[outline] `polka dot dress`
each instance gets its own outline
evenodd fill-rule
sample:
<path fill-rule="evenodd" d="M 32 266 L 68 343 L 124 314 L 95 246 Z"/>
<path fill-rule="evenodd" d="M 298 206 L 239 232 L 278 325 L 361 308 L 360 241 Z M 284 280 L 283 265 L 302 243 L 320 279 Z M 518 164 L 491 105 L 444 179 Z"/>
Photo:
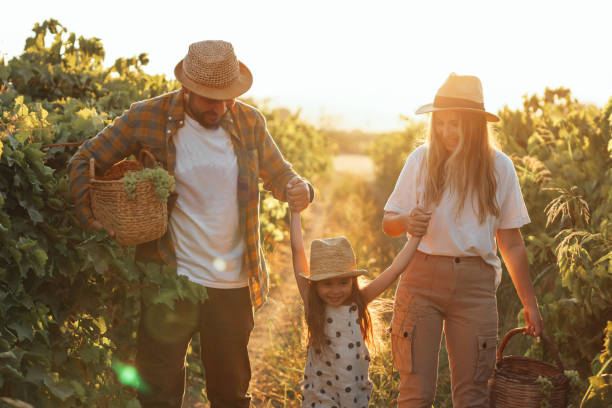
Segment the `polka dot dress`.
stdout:
<path fill-rule="evenodd" d="M 316 350 L 309 346 L 301 389 L 303 400 L 302 407 L 317 408 L 367 408 L 372 388 L 368 375 L 370 356 L 363 339 L 358 321 L 358 312 L 356 304 L 326 307 L 326 322 L 325 331 L 330 343 L 327 350 Z"/>

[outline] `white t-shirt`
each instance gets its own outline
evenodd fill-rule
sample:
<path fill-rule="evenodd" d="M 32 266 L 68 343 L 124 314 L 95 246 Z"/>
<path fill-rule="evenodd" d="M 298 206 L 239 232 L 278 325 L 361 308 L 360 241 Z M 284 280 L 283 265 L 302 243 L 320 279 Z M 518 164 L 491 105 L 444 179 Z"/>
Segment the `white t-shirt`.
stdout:
<path fill-rule="evenodd" d="M 209 287 L 218 288 L 236 288 L 248 286 L 247 272 L 243 267 L 244 245 L 239 224 L 239 207 L 237 197 L 237 185 L 238 169 L 237 160 L 229 134 L 223 128 L 211 129 L 205 128 L 186 114 L 185 124 L 173 138 L 176 148 L 176 163 L 175 172 L 177 199 L 169 220 L 169 226 L 176 254 L 178 274 L 186 276 L 193 282 Z"/>
<path fill-rule="evenodd" d="M 481 256 L 486 262 L 494 267 L 496 272 L 496 286 L 501 281 L 501 262 L 497 255 L 496 231 L 500 229 L 518 228 L 530 222 L 514 166 L 510 158 L 501 151 L 496 151 L 494 161 L 495 176 L 497 183 L 496 199 L 500 209 L 500 217 L 495 217 L 489 214 L 483 224 L 478 222 L 477 203 L 468 196 L 460 215 L 456 215 L 455 197 L 446 190 L 438 206 L 432 209 L 432 214 L 428 228 L 417 249 L 427 254 L 451 256 Z M 418 180 L 421 163 L 425 160 L 427 147 L 423 145 L 413 151 L 407 159 L 395 187 L 384 208 L 387 211 L 399 213 L 409 212 L 421 202 L 424 192 L 424 184 Z"/>

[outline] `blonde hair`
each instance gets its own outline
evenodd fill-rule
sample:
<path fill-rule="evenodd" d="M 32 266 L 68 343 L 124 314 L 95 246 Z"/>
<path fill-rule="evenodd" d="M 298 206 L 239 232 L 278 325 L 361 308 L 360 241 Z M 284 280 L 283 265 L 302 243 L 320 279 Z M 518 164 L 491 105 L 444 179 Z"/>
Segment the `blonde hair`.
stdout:
<path fill-rule="evenodd" d="M 445 190 L 456 197 L 456 216 L 460 214 L 463 209 L 467 198 L 478 205 L 474 209 L 481 224 L 486 220 L 487 215 L 500 216 L 500 210 L 496 198 L 497 182 L 495 176 L 494 160 L 495 154 L 495 142 L 489 131 L 484 115 L 478 113 L 463 111 L 456 111 L 459 116 L 459 142 L 454 151 L 449 153 L 434 127 L 436 112 L 432 112 L 427 139 L 427 147 L 426 159 L 421 169 L 421 175 L 425 185 L 423 199 L 425 207 L 432 207 L 439 204 Z"/>

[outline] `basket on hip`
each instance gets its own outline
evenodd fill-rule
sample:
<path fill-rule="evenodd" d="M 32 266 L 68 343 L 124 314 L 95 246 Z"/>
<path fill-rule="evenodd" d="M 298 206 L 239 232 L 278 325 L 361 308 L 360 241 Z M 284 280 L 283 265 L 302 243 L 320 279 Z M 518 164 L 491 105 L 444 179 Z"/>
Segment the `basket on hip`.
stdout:
<path fill-rule="evenodd" d="M 129 197 L 124 185 L 124 180 L 107 180 L 95 177 L 95 160 L 90 158 L 90 190 L 91 206 L 94 217 L 108 230 L 114 231 L 116 241 L 121 245 L 130 246 L 152 241 L 159 238 L 165 234 L 167 229 L 167 202 L 159 198 L 156 192 L 154 183 L 148 179 L 144 179 L 137 182 L 135 192 L 131 194 L 133 198 Z M 124 164 L 123 169 L 135 170 L 144 168 L 140 163 L 144 162 L 144 155 L 148 155 L 156 163 L 155 157 L 149 152 L 141 149 L 139 156 L 139 162 L 129 161 L 119 162 L 116 166 L 120 163 Z M 113 167 L 109 173 L 113 173 Z"/>
<path fill-rule="evenodd" d="M 541 338 L 551 352 L 557 364 L 555 365 L 542 361 L 521 356 L 502 356 L 505 345 L 512 336 L 519 333 L 526 333 L 526 328 L 518 328 L 509 331 L 503 339 L 498 350 L 494 373 L 489 381 L 490 399 L 490 407 L 501 408 L 539 408 L 546 398 L 549 402 L 551 408 L 562 408 L 567 406 L 567 394 L 569 387 L 569 380 L 564 374 L 564 368 L 554 344 L 542 334 Z"/>

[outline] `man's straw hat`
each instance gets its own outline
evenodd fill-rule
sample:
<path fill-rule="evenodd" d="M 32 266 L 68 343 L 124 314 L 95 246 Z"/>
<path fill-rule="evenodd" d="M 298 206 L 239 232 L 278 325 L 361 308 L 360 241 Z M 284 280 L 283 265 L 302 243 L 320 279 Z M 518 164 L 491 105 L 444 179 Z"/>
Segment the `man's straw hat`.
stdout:
<path fill-rule="evenodd" d="M 252 86 L 252 75 L 249 69 L 236 58 L 232 44 L 228 42 L 207 40 L 191 44 L 185 58 L 178 63 L 174 71 L 176 79 L 186 88 L 195 93 L 210 99 L 221 100 L 233 99 L 243 94 Z"/>
<path fill-rule="evenodd" d="M 335 237 L 337 238 L 317 239 L 313 240 L 311 244 L 310 261 L 310 276 L 300 275 L 312 281 L 318 281 L 331 278 L 346 277 L 356 276 L 365 274 L 366 270 L 357 270 L 354 252 L 348 240 L 344 237 Z"/>
<path fill-rule="evenodd" d="M 488 122 L 496 122 L 501 119 L 496 115 L 485 111 L 482 87 L 481 82 L 476 76 L 460 76 L 452 72 L 445 82 L 439 89 L 435 97 L 434 102 L 420 107 L 416 112 L 418 114 L 446 110 L 454 110 L 476 112 L 482 113 Z"/>

